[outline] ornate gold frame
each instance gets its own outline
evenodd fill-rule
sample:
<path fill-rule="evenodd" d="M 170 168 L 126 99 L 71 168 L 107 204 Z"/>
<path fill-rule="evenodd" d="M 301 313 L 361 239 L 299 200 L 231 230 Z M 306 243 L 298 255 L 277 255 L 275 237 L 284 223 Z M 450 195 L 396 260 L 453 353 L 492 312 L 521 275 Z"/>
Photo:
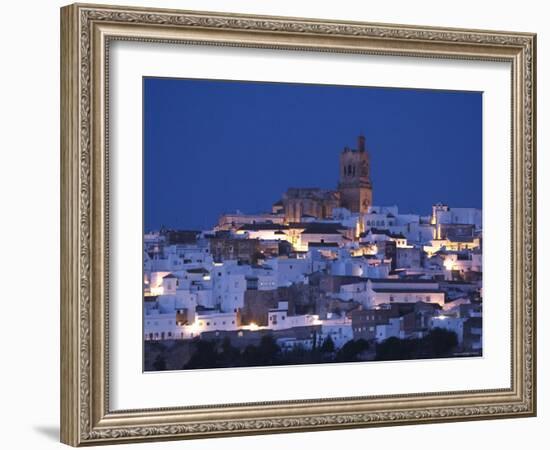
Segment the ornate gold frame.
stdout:
<path fill-rule="evenodd" d="M 536 414 L 535 263 L 536 259 L 535 162 L 535 62 L 536 38 L 534 34 L 303 19 L 76 4 L 61 9 L 61 389 L 61 441 L 74 446 L 152 440 L 207 437 L 450 421 L 529 416 Z M 107 197 L 108 125 L 106 69 L 110 42 L 116 39 L 303 50 L 478 60 L 510 61 L 512 68 L 512 308 L 512 384 L 509 389 L 281 402 L 152 410 L 110 411 L 108 391 L 108 311 L 107 290 L 108 282 Z"/>

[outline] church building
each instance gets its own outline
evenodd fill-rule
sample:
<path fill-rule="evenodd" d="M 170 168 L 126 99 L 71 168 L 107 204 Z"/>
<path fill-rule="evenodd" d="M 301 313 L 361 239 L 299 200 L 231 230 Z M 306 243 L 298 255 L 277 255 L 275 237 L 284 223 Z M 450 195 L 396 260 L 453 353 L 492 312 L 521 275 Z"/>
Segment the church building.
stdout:
<path fill-rule="evenodd" d="M 282 203 L 286 223 L 300 222 L 305 218 L 328 219 L 332 218 L 332 209 L 337 208 L 345 208 L 355 214 L 365 214 L 372 203 L 372 185 L 370 177 L 370 158 L 365 143 L 365 137 L 361 135 L 358 139 L 357 149 L 344 148 L 340 155 L 339 168 L 339 182 L 336 190 L 328 190 L 317 188 L 289 188 L 283 196 Z"/>
<path fill-rule="evenodd" d="M 365 146 L 365 136 L 358 136 L 358 148 L 353 150 L 346 147 L 340 155 L 340 181 L 338 185 L 338 191 L 340 194 L 341 204 L 340 206 L 349 209 L 352 213 L 367 214 L 368 207 L 372 205 L 372 185 L 370 177 L 370 158 Z"/>

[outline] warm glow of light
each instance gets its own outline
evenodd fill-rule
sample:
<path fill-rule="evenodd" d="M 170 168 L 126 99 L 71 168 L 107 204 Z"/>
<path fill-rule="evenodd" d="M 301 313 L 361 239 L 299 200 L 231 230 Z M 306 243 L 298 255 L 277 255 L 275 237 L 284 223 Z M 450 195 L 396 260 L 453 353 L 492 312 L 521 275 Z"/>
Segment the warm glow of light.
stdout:
<path fill-rule="evenodd" d="M 199 332 L 200 331 L 200 327 L 197 321 L 194 321 L 192 324 L 188 325 L 187 326 L 189 330 L 189 332 L 194 334 Z"/>
<path fill-rule="evenodd" d="M 435 318 L 439 320 L 443 320 L 447 318 L 447 316 L 443 315 L 439 315 L 435 317 Z"/>
<path fill-rule="evenodd" d="M 453 269 L 454 263 L 452 259 L 445 259 L 443 264 L 444 264 L 445 269 L 451 271 Z"/>
<path fill-rule="evenodd" d="M 164 291 L 164 289 L 162 286 L 158 286 L 156 287 L 152 287 L 150 288 L 150 292 L 152 296 L 156 296 L 163 295 Z"/>
<path fill-rule="evenodd" d="M 203 280 L 205 281 L 209 281 L 211 278 L 211 276 L 209 275 L 205 275 L 204 277 L 203 275 Z"/>
<path fill-rule="evenodd" d="M 263 329 L 264 329 L 268 328 L 264 326 L 260 326 L 254 322 L 249 323 L 251 324 L 239 326 L 241 330 L 244 330 L 255 331 Z"/>

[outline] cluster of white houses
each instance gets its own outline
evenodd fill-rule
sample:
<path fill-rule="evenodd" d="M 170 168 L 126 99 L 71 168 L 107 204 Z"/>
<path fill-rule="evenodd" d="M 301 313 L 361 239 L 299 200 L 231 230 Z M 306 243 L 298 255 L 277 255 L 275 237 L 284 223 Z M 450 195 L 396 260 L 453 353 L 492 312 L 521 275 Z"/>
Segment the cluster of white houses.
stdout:
<path fill-rule="evenodd" d="M 162 230 L 144 234 L 144 340 L 207 339 L 229 337 L 234 345 L 248 344 L 268 333 L 273 335 L 283 350 L 297 347 L 312 348 L 330 337 L 337 349 L 353 338 L 379 342 L 391 337 L 421 337 L 436 327 L 454 331 L 464 352 L 481 351 L 482 245 L 482 211 L 474 208 L 456 208 L 441 204 L 433 205 L 431 215 L 400 214 L 397 206 L 373 206 L 368 153 L 363 138 L 359 137 L 358 149 L 345 148 L 340 157 L 340 182 L 336 191 L 307 188 L 290 188 L 268 213 L 250 215 L 239 212 L 222 215 L 214 229 L 197 231 L 179 230 Z"/>

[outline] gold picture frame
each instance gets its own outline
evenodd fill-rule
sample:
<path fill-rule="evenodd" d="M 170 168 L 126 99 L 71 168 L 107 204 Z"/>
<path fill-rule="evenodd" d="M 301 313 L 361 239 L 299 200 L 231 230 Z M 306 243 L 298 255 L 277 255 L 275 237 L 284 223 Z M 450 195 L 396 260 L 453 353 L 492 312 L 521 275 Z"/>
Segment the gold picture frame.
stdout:
<path fill-rule="evenodd" d="M 536 35 L 528 33 L 441 28 L 218 13 L 75 4 L 61 8 L 61 441 L 74 446 L 172 439 L 196 438 L 469 420 L 535 416 L 536 412 L 536 338 L 535 334 L 536 264 L 536 133 L 535 129 L 536 79 Z M 512 135 L 512 325 L 511 387 L 504 389 L 312 400 L 246 404 L 147 410 L 113 411 L 109 408 L 108 345 L 108 176 L 107 67 L 110 41 L 129 40 L 180 43 L 200 43 L 212 45 L 442 58 L 505 61 L 512 64 Z"/>

